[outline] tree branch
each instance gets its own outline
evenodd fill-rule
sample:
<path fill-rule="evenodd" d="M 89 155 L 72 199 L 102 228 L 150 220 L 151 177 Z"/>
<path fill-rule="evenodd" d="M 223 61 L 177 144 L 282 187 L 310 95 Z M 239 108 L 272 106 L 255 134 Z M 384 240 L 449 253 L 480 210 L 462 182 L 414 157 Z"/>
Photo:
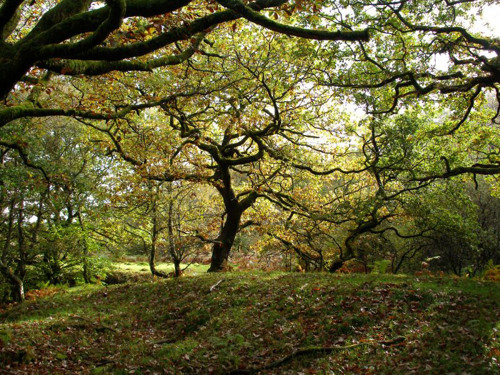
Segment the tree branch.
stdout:
<path fill-rule="evenodd" d="M 206 33 L 201 33 L 195 40 L 192 45 L 179 54 L 166 56 L 159 58 L 146 61 L 135 60 L 117 61 L 92 61 L 70 60 L 49 60 L 40 62 L 37 66 L 51 70 L 60 74 L 69 75 L 99 75 L 114 71 L 120 71 L 124 72 L 135 71 L 151 71 L 156 68 L 164 66 L 176 65 L 180 64 L 190 58 L 197 50 Z"/>
<path fill-rule="evenodd" d="M 6 0 L 3 4 L 0 9 L 0 40 L 5 40 L 11 33 L 15 28 L 17 24 L 18 18 L 16 15 L 19 11 L 19 7 L 25 0 Z"/>
<path fill-rule="evenodd" d="M 438 179 L 445 179 L 456 176 L 464 174 L 492 175 L 500 174 L 500 164 L 475 164 L 469 167 L 459 167 L 452 169 L 447 170 L 447 172 L 440 174 L 434 174 L 429 176 L 413 178 L 412 181 L 423 182 Z"/>
<path fill-rule="evenodd" d="M 91 35 L 78 42 L 69 44 L 55 45 L 50 44 L 43 47 L 38 51 L 39 56 L 43 58 L 44 55 L 56 56 L 65 55 L 70 55 L 75 54 L 93 47 L 103 42 L 114 30 L 119 28 L 122 22 L 126 9 L 126 0 L 106 0 L 107 6 L 108 16 L 97 28 Z"/>
<path fill-rule="evenodd" d="M 217 2 L 239 14 L 249 21 L 276 32 L 288 35 L 307 39 L 336 41 L 340 40 L 347 41 L 369 41 L 369 34 L 367 29 L 360 31 L 337 31 L 315 30 L 307 29 L 286 25 L 273 21 L 259 13 L 253 10 L 242 2 L 238 0 L 217 0 Z M 286 1 L 281 2 L 285 3 Z"/>

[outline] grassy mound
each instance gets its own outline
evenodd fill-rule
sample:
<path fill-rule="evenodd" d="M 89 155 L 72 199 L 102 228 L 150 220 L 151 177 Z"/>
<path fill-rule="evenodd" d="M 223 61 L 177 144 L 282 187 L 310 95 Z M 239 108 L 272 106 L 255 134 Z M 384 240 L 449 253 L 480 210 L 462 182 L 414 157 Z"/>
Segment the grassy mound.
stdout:
<path fill-rule="evenodd" d="M 183 374 L 243 374 L 252 373 L 273 374 L 293 373 L 388 374 L 440 374 L 445 373 L 498 374 L 500 355 L 500 289 L 498 284 L 467 280 L 437 279 L 420 280 L 410 277 L 313 274 L 255 273 L 205 275 L 148 283 L 85 287 L 70 289 L 14 307 L 0 313 L 0 373 Z"/>

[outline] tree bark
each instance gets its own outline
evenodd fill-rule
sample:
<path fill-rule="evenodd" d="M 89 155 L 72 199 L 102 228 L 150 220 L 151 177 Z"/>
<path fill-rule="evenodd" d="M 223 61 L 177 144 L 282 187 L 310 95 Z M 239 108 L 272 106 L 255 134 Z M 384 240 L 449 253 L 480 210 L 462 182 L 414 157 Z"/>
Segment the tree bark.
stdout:
<path fill-rule="evenodd" d="M 24 291 L 24 280 L 26 273 L 26 263 L 27 257 L 24 228 L 23 229 L 24 221 L 24 199 L 21 199 L 19 208 L 18 213 L 18 238 L 19 260 L 16 269 L 14 273 L 10 272 L 9 277 L 13 283 L 13 292 L 14 300 L 21 302 L 25 300 Z"/>
<path fill-rule="evenodd" d="M 232 210 L 228 210 L 226 219 L 216 243 L 215 242 L 212 248 L 212 253 L 211 264 L 208 272 L 219 272 L 228 270 L 228 266 L 227 264 L 231 249 L 239 229 L 240 221 L 242 213 L 241 210 L 237 207 Z"/>
<path fill-rule="evenodd" d="M 174 265 L 174 275 L 176 278 L 181 276 L 182 272 L 180 265 L 182 260 L 182 252 L 177 251 L 176 245 L 174 239 L 174 224 L 173 220 L 174 210 L 174 198 L 172 194 L 172 186 L 170 183 L 169 187 L 169 191 L 170 197 L 169 196 L 168 215 L 167 221 L 168 233 L 168 242 L 169 246 L 168 250 L 171 258 L 172 258 Z"/>
<path fill-rule="evenodd" d="M 164 278 L 168 278 L 168 275 L 161 271 L 157 270 L 155 266 L 156 250 L 156 243 L 152 243 L 150 249 L 149 263 L 150 269 L 152 276 L 156 276 Z"/>
<path fill-rule="evenodd" d="M 329 267 L 329 272 L 332 273 L 336 272 L 338 270 L 343 266 L 344 262 L 343 260 L 339 260 L 335 262 Z"/>
<path fill-rule="evenodd" d="M 82 243 L 83 249 L 83 275 L 84 281 L 87 285 L 91 283 L 91 273 L 89 261 L 89 251 L 87 238 L 87 234 L 85 233 L 85 229 L 82 222 L 80 213 L 78 213 L 79 219 L 80 219 L 81 229 L 83 233 Z"/>
<path fill-rule="evenodd" d="M 215 184 L 214 185 L 222 197 L 224 202 L 226 218 L 219 235 L 212 248 L 212 253 L 211 264 L 208 272 L 219 272 L 228 270 L 227 264 L 231 249 L 237 234 L 240 228 L 241 217 L 245 210 L 251 207 L 258 197 L 258 194 L 254 191 L 245 194 L 243 198 L 237 196 L 232 188 L 231 173 L 228 165 L 219 163 L 219 167 L 217 171 L 214 175 Z"/>
<path fill-rule="evenodd" d="M 211 265 L 207 272 L 220 272 L 229 270 L 227 264 L 229 256 L 234 240 L 239 229 L 242 214 L 246 208 L 250 207 L 253 202 L 243 205 L 243 202 L 239 202 L 237 197 L 232 187 L 231 174 L 228 166 L 219 164 L 219 167 L 214 176 L 216 182 L 214 185 L 222 197 L 224 202 L 226 217 L 216 241 L 213 243 L 212 252 Z"/>
<path fill-rule="evenodd" d="M 24 287 L 24 283 L 22 279 L 21 279 L 17 277 L 16 278 L 12 280 L 14 281 L 14 285 L 12 290 L 12 294 L 15 302 L 23 302 L 25 299 Z"/>
<path fill-rule="evenodd" d="M 174 259 L 174 276 L 177 278 L 181 276 L 182 274 L 182 270 L 180 266 L 180 260 L 176 259 Z"/>
<path fill-rule="evenodd" d="M 156 198 L 155 196 L 153 203 L 152 212 L 152 216 L 153 226 L 151 234 L 151 242 L 149 258 L 149 264 L 151 273 L 153 277 L 156 276 L 164 278 L 168 277 L 168 275 L 156 269 L 155 265 L 157 248 L 157 243 L 159 228 L 157 216 Z"/>
<path fill-rule="evenodd" d="M 23 280 L 19 277 L 6 265 L 0 260 L 0 272 L 10 281 L 11 287 L 11 295 L 14 301 L 18 302 L 22 302 L 25 298 L 24 291 L 24 284 Z"/>

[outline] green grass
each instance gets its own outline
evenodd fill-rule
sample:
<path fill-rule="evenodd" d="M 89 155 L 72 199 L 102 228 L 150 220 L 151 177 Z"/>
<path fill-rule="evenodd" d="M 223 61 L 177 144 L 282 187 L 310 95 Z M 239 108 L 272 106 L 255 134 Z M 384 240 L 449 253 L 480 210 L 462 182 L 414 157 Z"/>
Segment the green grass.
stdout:
<path fill-rule="evenodd" d="M 149 274 L 150 272 L 149 264 L 146 262 L 116 262 L 112 264 L 114 269 L 121 272 L 136 273 L 145 273 Z M 191 275 L 198 274 L 206 272 L 209 266 L 201 264 L 194 263 L 189 265 L 185 272 Z M 155 265 L 156 269 L 163 272 L 168 273 L 174 271 L 174 267 L 173 263 L 160 262 Z M 181 268 L 184 269 L 186 266 L 186 264 L 181 264 Z"/>
<path fill-rule="evenodd" d="M 303 348 L 340 346 L 404 336 L 405 340 L 395 345 L 364 344 L 330 353 L 299 356 L 273 369 L 265 370 L 262 374 L 328 373 L 353 374 L 459 374 L 499 374 L 500 348 L 500 284 L 466 280 L 363 275 L 298 274 L 253 272 L 249 273 L 203 274 L 197 276 L 134 284 L 83 287 L 63 290 L 55 295 L 9 308 L 0 313 L 0 374 L 5 368 L 7 373 L 89 373 L 97 374 L 154 373 L 181 374 L 224 374 L 234 370 L 261 367 Z M 211 291 L 211 287 L 221 280 L 220 284 Z"/>

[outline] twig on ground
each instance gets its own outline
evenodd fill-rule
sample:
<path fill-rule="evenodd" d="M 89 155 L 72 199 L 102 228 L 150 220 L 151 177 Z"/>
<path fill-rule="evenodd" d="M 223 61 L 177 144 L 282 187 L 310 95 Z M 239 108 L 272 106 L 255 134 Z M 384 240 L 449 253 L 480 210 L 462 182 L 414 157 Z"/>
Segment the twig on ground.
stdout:
<path fill-rule="evenodd" d="M 115 361 L 110 359 L 103 359 L 103 360 L 97 363 L 96 363 L 95 367 L 98 368 L 96 367 L 101 367 L 105 366 L 109 364 L 115 363 Z"/>
<path fill-rule="evenodd" d="M 224 279 L 219 280 L 216 284 L 215 284 L 210 287 L 209 292 L 213 292 L 218 285 L 222 283 Z"/>

